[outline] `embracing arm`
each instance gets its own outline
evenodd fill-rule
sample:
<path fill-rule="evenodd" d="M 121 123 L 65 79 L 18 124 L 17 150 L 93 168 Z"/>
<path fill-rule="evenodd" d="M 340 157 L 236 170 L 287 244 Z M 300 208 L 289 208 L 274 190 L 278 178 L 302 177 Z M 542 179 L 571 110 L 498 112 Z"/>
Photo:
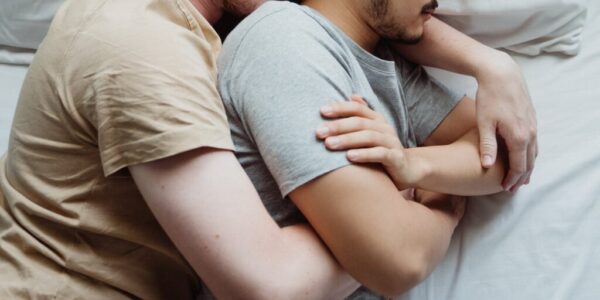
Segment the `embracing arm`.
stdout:
<path fill-rule="evenodd" d="M 415 45 L 406 45 L 396 44 L 395 49 L 404 57 L 417 64 L 439 68 L 475 77 L 478 83 L 477 100 L 477 125 L 480 134 L 479 153 L 482 165 L 487 168 L 492 166 L 498 156 L 498 144 L 497 134 L 504 139 L 509 160 L 509 168 L 503 183 L 504 189 L 514 191 L 523 184 L 527 184 L 533 170 L 538 151 L 536 113 L 523 75 L 517 63 L 506 53 L 487 47 L 437 19 L 433 17 L 425 26 L 425 32 L 421 41 Z"/>
<path fill-rule="evenodd" d="M 333 299 L 346 297 L 358 287 L 358 283 L 342 269 L 316 235 L 310 226 L 300 225 L 281 228 L 276 224 L 264 207 L 252 184 L 231 152 L 212 149 L 197 149 L 169 158 L 130 167 L 131 172 L 142 194 L 161 225 L 197 273 L 218 298 L 229 299 Z"/>
<path fill-rule="evenodd" d="M 399 52 L 402 56 L 416 64 L 434 67 L 479 78 L 478 77 L 485 75 L 480 73 L 494 71 L 491 69 L 482 68 L 499 61 L 498 66 L 502 64 L 510 63 L 510 67 L 514 65 L 514 61 L 505 53 L 486 46 L 460 32 L 436 18 L 433 18 L 425 24 L 425 31 L 420 42 L 414 45 L 398 44 L 394 44 L 394 49 Z"/>
<path fill-rule="evenodd" d="M 291 193 L 290 197 L 303 213 L 339 261 L 356 279 L 369 288 L 387 296 L 396 296 L 411 288 L 426 277 L 446 253 L 452 234 L 464 208 L 464 202 L 451 200 L 447 202 L 457 206 L 450 209 L 429 208 L 417 202 L 405 200 L 385 172 L 380 169 L 365 166 L 351 165 L 326 174 L 302 186 Z"/>

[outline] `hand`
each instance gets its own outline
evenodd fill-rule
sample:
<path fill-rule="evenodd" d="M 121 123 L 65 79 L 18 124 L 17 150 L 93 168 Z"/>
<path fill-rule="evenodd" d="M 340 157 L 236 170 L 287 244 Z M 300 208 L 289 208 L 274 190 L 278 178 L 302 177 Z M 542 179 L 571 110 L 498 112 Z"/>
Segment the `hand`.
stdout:
<path fill-rule="evenodd" d="M 361 97 L 354 95 L 349 102 L 339 102 L 322 108 L 321 113 L 324 117 L 337 120 L 326 123 L 317 130 L 317 138 L 324 140 L 327 148 L 334 151 L 347 150 L 347 159 L 355 163 L 381 163 L 400 191 L 413 186 L 421 175 L 417 164 L 410 160 L 394 128 L 388 124 L 382 115 L 370 109 L 365 101 Z"/>
<path fill-rule="evenodd" d="M 442 194 L 418 189 L 415 189 L 414 196 L 414 200 L 433 210 L 441 212 L 443 218 L 452 228 L 456 227 L 464 215 L 466 207 L 466 197 L 455 196 Z"/>
<path fill-rule="evenodd" d="M 476 77 L 479 87 L 476 98 L 478 124 L 480 135 L 480 152 L 483 167 L 488 168 L 494 164 L 497 158 L 497 151 L 498 147 L 497 134 L 505 141 L 508 152 L 510 169 L 503 183 L 504 190 L 515 192 L 521 185 L 529 183 L 538 153 L 537 134 L 537 125 L 536 114 L 524 78 L 518 65 L 507 55 L 503 53 L 496 59 L 490 59 L 487 69 L 479 71 Z"/>

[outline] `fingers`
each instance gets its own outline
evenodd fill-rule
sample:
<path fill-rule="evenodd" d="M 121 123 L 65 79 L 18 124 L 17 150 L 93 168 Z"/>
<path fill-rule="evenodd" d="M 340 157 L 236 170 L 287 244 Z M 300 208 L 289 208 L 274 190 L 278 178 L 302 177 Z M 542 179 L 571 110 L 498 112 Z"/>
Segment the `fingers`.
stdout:
<path fill-rule="evenodd" d="M 364 100 L 357 96 L 352 96 L 352 101 L 344 101 L 332 103 L 328 105 L 321 108 L 321 113 L 323 117 L 330 118 L 359 117 L 370 119 L 377 120 L 383 119 L 383 116 L 370 109 Z"/>
<path fill-rule="evenodd" d="M 497 158 L 497 152 L 498 146 L 496 136 L 496 126 L 488 121 L 479 121 L 480 145 L 480 149 L 481 161 L 483 168 L 488 168 L 492 167 L 495 163 Z"/>
<path fill-rule="evenodd" d="M 391 149 L 400 148 L 398 139 L 394 136 L 371 130 L 363 130 L 340 135 L 327 137 L 325 140 L 326 147 L 331 150 L 341 150 L 376 147 L 383 147 Z"/>
<path fill-rule="evenodd" d="M 515 188 L 518 183 L 522 182 L 527 178 L 524 178 L 527 172 L 526 168 L 527 164 L 526 162 L 527 158 L 526 148 L 521 149 L 521 147 L 519 147 L 514 150 L 509 150 L 509 163 L 510 169 L 503 183 L 503 188 L 507 191 L 515 191 Z M 510 149 L 511 146 L 508 143 L 507 146 Z"/>
<path fill-rule="evenodd" d="M 357 163 L 378 163 L 387 164 L 392 158 L 392 153 L 390 149 L 383 147 L 371 147 L 373 148 L 358 149 L 354 149 L 347 152 L 347 158 L 351 161 Z M 402 153 L 398 151 L 397 155 L 402 155 Z"/>
<path fill-rule="evenodd" d="M 514 192 L 526 182 L 530 176 L 533 170 L 537 153 L 537 134 L 535 129 L 527 130 L 525 126 L 520 126 L 514 131 L 505 132 L 506 128 L 503 128 L 500 132 L 505 140 L 509 156 L 509 163 L 510 169 L 503 183 L 504 190 Z"/>
<path fill-rule="evenodd" d="M 395 129 L 387 123 L 364 118 L 358 117 L 349 117 L 326 123 L 317 129 L 317 138 L 324 139 L 328 137 L 365 130 L 370 130 L 392 135 L 397 135 Z"/>
<path fill-rule="evenodd" d="M 524 184 L 526 185 L 530 183 L 531 177 L 533 170 L 535 167 L 535 163 L 537 156 L 537 142 L 534 138 L 534 141 L 530 144 L 528 148 L 527 161 L 527 173 L 525 177 Z"/>

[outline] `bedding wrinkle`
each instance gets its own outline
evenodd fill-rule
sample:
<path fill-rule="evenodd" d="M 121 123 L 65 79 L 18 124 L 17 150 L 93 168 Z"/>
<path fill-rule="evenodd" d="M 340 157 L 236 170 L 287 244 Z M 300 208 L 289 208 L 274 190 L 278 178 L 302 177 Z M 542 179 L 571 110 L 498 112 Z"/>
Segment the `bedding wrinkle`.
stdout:
<path fill-rule="evenodd" d="M 538 114 L 540 152 L 531 183 L 514 195 L 505 193 L 471 199 L 462 225 L 458 228 L 446 258 L 427 280 L 399 299 L 402 300 L 481 300 L 520 300 L 543 299 L 560 300 L 569 299 L 586 300 L 599 299 L 600 289 L 598 282 L 600 266 L 600 153 L 600 100 L 600 89 L 597 82 L 600 77 L 600 2 L 588 1 L 588 15 L 582 34 L 582 47 L 580 53 L 573 57 L 555 53 L 543 53 L 534 57 L 511 53 L 523 70 Z M 462 84 L 473 85 L 470 81 L 440 73 L 435 73 L 442 82 L 452 82 L 451 87 Z M 480 6 L 488 3 L 470 2 Z"/>

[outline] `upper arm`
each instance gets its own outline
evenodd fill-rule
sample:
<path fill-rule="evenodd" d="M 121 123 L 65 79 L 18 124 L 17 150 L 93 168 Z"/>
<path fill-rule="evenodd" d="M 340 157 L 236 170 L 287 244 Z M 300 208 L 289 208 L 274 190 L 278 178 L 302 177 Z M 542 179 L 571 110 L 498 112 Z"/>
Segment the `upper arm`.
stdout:
<path fill-rule="evenodd" d="M 377 168 L 366 166 L 352 165 L 337 170 L 320 177 L 291 192 L 290 197 L 307 218 L 344 268 L 354 277 L 366 286 L 381 293 L 392 290 L 404 290 L 415 283 L 413 276 L 414 266 L 422 263 L 413 257 L 410 248 L 421 243 L 418 239 L 401 233 L 410 222 L 411 215 L 409 207 L 414 204 L 403 199 L 393 183 L 383 171 Z"/>
<path fill-rule="evenodd" d="M 247 257 L 258 259 L 278 248 L 279 228 L 266 211 L 253 187 L 231 152 L 205 149 L 199 149 L 157 161 L 133 166 L 129 169 L 148 205 L 165 231 L 203 280 L 217 296 L 225 297 L 233 291 L 243 292 L 249 289 L 244 279 L 256 277 L 256 263 Z M 231 276 L 231 272 L 235 272 L 237 276 Z"/>
<path fill-rule="evenodd" d="M 336 101 L 346 101 L 353 93 L 353 84 L 344 61 L 341 47 L 326 34 L 318 24 L 311 28 L 296 29 L 291 37 L 288 29 L 278 29 L 278 25 L 269 20 L 264 20 L 239 40 L 235 39 L 237 35 L 225 45 L 219 63 L 223 71 L 219 76 L 219 88 L 231 119 L 233 128 L 243 128 L 238 130 L 249 143 L 253 151 L 257 150 L 284 196 L 300 185 L 324 173 L 350 164 L 343 152 L 329 152 L 315 136 L 315 130 L 325 121 L 320 114 L 320 107 Z M 265 51 L 265 49 L 277 49 L 277 51 Z M 255 151 L 251 155 L 259 155 Z"/>
<path fill-rule="evenodd" d="M 95 45 L 94 51 L 101 53 L 102 61 L 91 59 L 91 65 L 86 61 L 75 76 L 86 86 L 84 94 L 76 102 L 85 118 L 94 128 L 93 134 L 99 151 L 105 175 L 108 176 L 127 166 L 156 160 L 201 147 L 211 147 L 225 149 L 233 149 L 226 117 L 216 86 L 216 72 L 212 46 L 198 37 L 182 38 L 182 33 L 169 31 L 149 38 L 147 30 L 139 32 L 134 28 L 135 37 L 119 32 L 109 37 L 105 31 L 100 37 L 84 31 L 81 38 L 90 40 L 87 44 Z M 148 47 L 144 39 L 160 43 L 162 47 Z"/>

